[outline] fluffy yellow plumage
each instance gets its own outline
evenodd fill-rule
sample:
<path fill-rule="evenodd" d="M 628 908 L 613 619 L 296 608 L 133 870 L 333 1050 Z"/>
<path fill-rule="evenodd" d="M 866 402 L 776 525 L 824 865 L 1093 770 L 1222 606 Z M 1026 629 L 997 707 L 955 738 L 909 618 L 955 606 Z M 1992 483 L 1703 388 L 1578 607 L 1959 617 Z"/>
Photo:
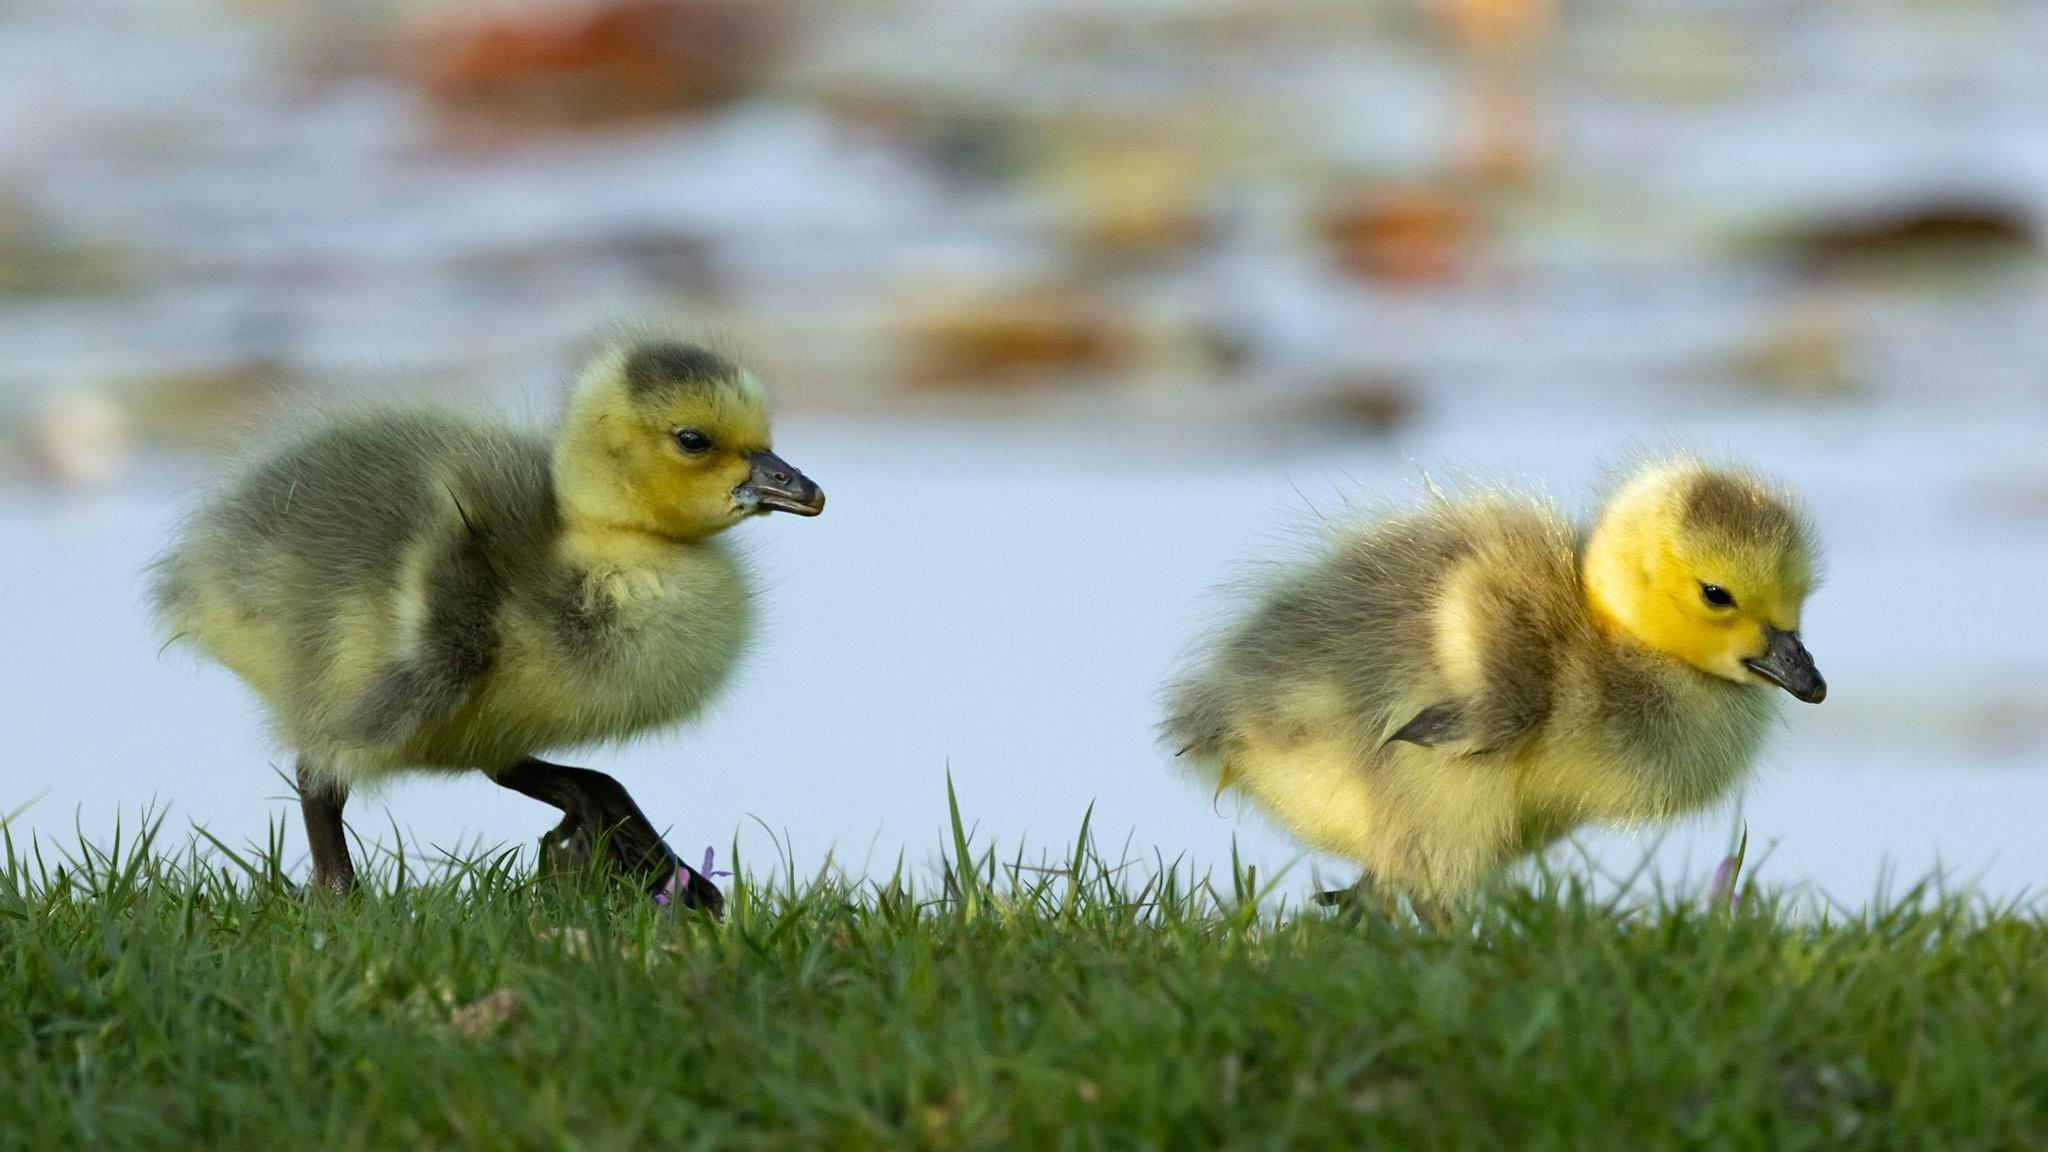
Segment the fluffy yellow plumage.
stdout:
<path fill-rule="evenodd" d="M 339 819 L 349 788 L 404 770 L 473 770 L 565 810 L 559 840 L 585 849 L 605 831 L 617 863 L 655 883 L 676 876 L 678 863 L 616 780 L 534 758 L 548 748 L 622 738 L 689 719 L 721 688 L 751 635 L 752 597 L 744 567 L 717 536 L 748 516 L 776 509 L 814 516 L 824 504 L 818 487 L 771 452 L 766 397 L 751 376 L 717 355 L 690 345 L 652 341 L 602 355 L 578 380 L 563 422 L 552 439 L 449 413 L 403 410 L 333 421 L 307 432 L 257 463 L 191 521 L 158 567 L 157 603 L 166 627 L 239 675 L 263 698 L 283 739 L 300 754 L 298 773 L 318 883 L 345 890 L 353 878 Z M 717 889 L 685 869 L 693 899 L 716 906 Z"/>
<path fill-rule="evenodd" d="M 1798 638 L 1801 609 L 1815 579 L 1812 534 L 1790 497 L 1753 475 L 1684 458 L 1643 467 L 1608 500 L 1589 531 L 1580 531 L 1547 503 L 1503 493 L 1431 499 L 1422 508 L 1355 526 L 1317 558 L 1280 576 L 1171 691 L 1167 735 L 1226 787 L 1240 788 L 1313 846 L 1360 862 L 1370 886 L 1426 905 L 1466 894 L 1505 864 L 1589 821 L 1636 823 L 1692 812 L 1724 796 L 1751 769 L 1774 711 L 1771 687 L 1817 703 L 1826 687 Z"/>

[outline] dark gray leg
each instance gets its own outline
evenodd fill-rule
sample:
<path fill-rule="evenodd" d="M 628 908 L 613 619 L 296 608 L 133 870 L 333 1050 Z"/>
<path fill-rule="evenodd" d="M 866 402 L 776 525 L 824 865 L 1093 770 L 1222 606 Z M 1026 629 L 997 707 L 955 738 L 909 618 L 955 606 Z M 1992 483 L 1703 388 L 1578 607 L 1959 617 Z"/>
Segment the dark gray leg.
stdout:
<path fill-rule="evenodd" d="M 1398 896 L 1379 888 L 1371 872 L 1363 872 L 1354 886 L 1320 893 L 1313 898 L 1318 905 L 1336 908 L 1344 919 L 1353 924 L 1361 923 L 1369 917 L 1377 922 L 1393 923 L 1398 912 Z"/>
<path fill-rule="evenodd" d="M 312 886 L 346 896 L 354 887 L 355 873 L 347 845 L 342 813 L 348 794 L 346 788 L 323 779 L 302 756 L 297 765 L 296 780 L 312 861 Z"/>
<path fill-rule="evenodd" d="M 1411 895 L 1408 901 L 1418 921 L 1423 927 L 1432 932 L 1442 934 L 1450 931 L 1455 922 L 1451 907 L 1440 901 L 1429 898 Z"/>
<path fill-rule="evenodd" d="M 565 819 L 548 835 L 547 844 L 558 851 L 584 855 L 601 844 L 612 866 L 654 892 L 664 887 L 680 872 L 687 883 L 672 896 L 680 903 L 722 914 L 724 900 L 716 885 L 678 858 L 620 783 L 604 773 L 529 758 L 493 775 L 495 782 L 561 810 Z"/>
<path fill-rule="evenodd" d="M 1318 893 L 1314 899 L 1317 904 L 1338 909 L 1340 915 L 1355 925 L 1369 918 L 1384 924 L 1404 924 L 1399 894 L 1380 887 L 1370 872 L 1365 872 L 1353 887 Z M 1446 931 L 1453 923 L 1450 907 L 1434 899 L 1410 893 L 1407 901 L 1417 920 L 1424 928 L 1437 932 Z"/>

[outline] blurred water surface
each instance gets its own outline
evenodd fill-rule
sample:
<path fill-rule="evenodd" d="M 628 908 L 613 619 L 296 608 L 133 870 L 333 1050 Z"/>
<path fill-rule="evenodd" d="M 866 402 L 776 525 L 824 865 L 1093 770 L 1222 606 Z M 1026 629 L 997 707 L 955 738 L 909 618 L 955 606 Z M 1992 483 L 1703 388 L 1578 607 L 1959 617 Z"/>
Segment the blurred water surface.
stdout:
<path fill-rule="evenodd" d="M 767 586 L 767 636 L 736 686 L 708 720 L 685 734 L 580 757 L 620 776 L 683 846 L 738 840 L 758 860 L 783 836 L 800 867 L 927 864 L 945 826 L 945 773 L 951 770 L 968 814 L 1001 843 L 1058 847 L 1093 802 L 1095 827 L 1143 852 L 1218 864 L 1233 841 L 1268 876 L 1298 856 L 1284 838 L 1227 798 L 1219 810 L 1155 742 L 1156 689 L 1224 583 L 1254 554 L 1285 555 L 1340 496 L 1413 492 L 1416 466 L 1392 453 L 1302 443 L 1276 461 L 1222 467 L 1097 431 L 1038 442 L 1001 427 L 942 424 L 917 428 L 792 419 L 781 445 L 828 485 L 833 505 L 817 522 L 769 521 L 743 527 Z M 1912 422 L 1775 421 L 1761 428 L 1723 419 L 1702 438 L 1777 468 L 1806 493 L 1827 535 L 1830 571 L 1805 627 L 1832 689 L 1822 707 L 1787 706 L 1785 728 L 1741 806 L 1754 843 L 1775 849 L 1764 875 L 1857 902 L 1872 893 L 1887 862 L 1916 879 L 1940 864 L 2002 896 L 2018 896 L 2048 872 L 2048 849 L 2032 830 L 2048 794 L 2041 758 L 2048 741 L 2048 618 L 2036 590 L 2048 540 L 2014 547 L 2005 524 L 1972 509 L 1972 483 L 2035 451 L 2028 431 L 1994 424 L 1974 429 L 1972 454 L 1932 445 Z M 0 514 L 0 542 L 17 558 L 5 570 L 11 675 L 9 800 L 48 788 L 15 829 L 66 838 L 75 823 L 96 834 L 148 801 L 235 841 L 293 814 L 253 699 L 232 677 L 175 650 L 160 657 L 141 605 L 136 571 L 162 544 L 178 503 L 151 491 L 108 497 L 87 507 L 14 503 Z M 394 825 L 423 846 L 531 841 L 549 822 L 544 808 L 475 779 L 406 783 L 350 808 L 358 831 L 387 841 Z M 1418 461 L 1482 460 L 1578 503 L 1597 476 L 1589 466 L 1615 439 L 1606 431 L 1578 426 L 1419 438 L 1410 451 Z M 1732 805 L 1682 828 L 1658 858 L 1665 877 L 1704 876 L 1735 823 Z M 1604 867 L 1627 871 L 1649 845 L 1633 835 L 1589 838 Z"/>

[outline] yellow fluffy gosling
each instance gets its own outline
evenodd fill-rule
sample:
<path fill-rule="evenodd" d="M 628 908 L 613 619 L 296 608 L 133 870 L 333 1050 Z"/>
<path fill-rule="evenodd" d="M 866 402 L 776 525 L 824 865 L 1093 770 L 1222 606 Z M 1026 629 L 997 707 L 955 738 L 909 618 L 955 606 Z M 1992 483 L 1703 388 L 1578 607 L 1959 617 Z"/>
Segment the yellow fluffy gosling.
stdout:
<path fill-rule="evenodd" d="M 1278 577 L 1170 694 L 1168 737 L 1224 787 L 1238 787 L 1314 847 L 1358 861 L 1381 903 L 1401 894 L 1430 916 L 1507 864 L 1590 821 L 1636 824 L 1696 811 L 1724 796 L 1749 772 L 1775 714 L 1773 687 L 1818 704 L 1827 688 L 1798 635 L 1802 608 L 1815 578 L 1813 534 L 1789 496 L 1749 473 L 1681 458 L 1642 468 L 1610 498 L 1589 531 L 1577 529 L 1547 503 L 1498 491 L 1453 500 L 1435 494 L 1419 509 L 1350 528 L 1317 558 Z"/>
<path fill-rule="evenodd" d="M 624 738 L 691 718 L 721 687 L 749 640 L 752 596 L 746 571 L 719 535 L 745 518 L 773 510 L 816 516 L 825 504 L 819 487 L 771 451 L 768 400 L 752 376 L 716 354 L 683 343 L 647 342 L 606 353 L 581 374 L 553 440 L 491 422 L 438 412 L 399 410 L 334 421 L 308 431 L 253 466 L 192 519 L 157 568 L 156 599 L 164 626 L 237 674 L 264 699 L 282 739 L 298 753 L 297 775 L 317 885 L 346 892 L 355 878 L 340 819 L 350 788 L 410 770 L 481 771 L 499 783 L 564 811 L 553 845 L 586 849 L 604 835 L 612 863 L 653 887 L 685 879 L 682 901 L 719 910 L 723 899 L 711 881 L 682 866 L 622 787 L 608 775 L 537 760 L 544 749 Z"/>

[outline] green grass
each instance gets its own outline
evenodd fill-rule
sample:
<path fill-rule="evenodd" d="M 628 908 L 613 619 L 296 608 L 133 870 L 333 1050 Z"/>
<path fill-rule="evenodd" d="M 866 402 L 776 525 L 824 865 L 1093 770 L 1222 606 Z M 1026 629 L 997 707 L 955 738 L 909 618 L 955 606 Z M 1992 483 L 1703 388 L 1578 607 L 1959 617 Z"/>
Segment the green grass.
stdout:
<path fill-rule="evenodd" d="M 1297 912 L 1292 901 L 1249 901 L 1250 876 L 1197 879 L 1174 867 L 1112 867 L 1089 848 L 1040 869 L 975 851 L 958 829 L 941 877 L 918 892 L 907 878 L 733 884 L 727 922 L 665 915 L 646 901 L 596 883 L 533 880 L 516 853 L 420 872 L 410 861 L 382 859 L 359 899 L 300 901 L 286 889 L 276 848 L 237 856 L 205 839 L 172 854 L 153 837 L 53 862 L 47 848 L 9 845 L 0 881 L 0 1145 L 9 1148 L 830 1148 L 1825 1147 L 2019 1148 L 2048 1145 L 2048 936 L 2040 919 L 1917 894 L 1865 914 L 1795 915 L 1785 902 L 1754 893 L 1735 916 L 1653 896 L 1596 902 L 1570 880 L 1544 879 L 1490 898 L 1460 930 L 1441 933 Z"/>

